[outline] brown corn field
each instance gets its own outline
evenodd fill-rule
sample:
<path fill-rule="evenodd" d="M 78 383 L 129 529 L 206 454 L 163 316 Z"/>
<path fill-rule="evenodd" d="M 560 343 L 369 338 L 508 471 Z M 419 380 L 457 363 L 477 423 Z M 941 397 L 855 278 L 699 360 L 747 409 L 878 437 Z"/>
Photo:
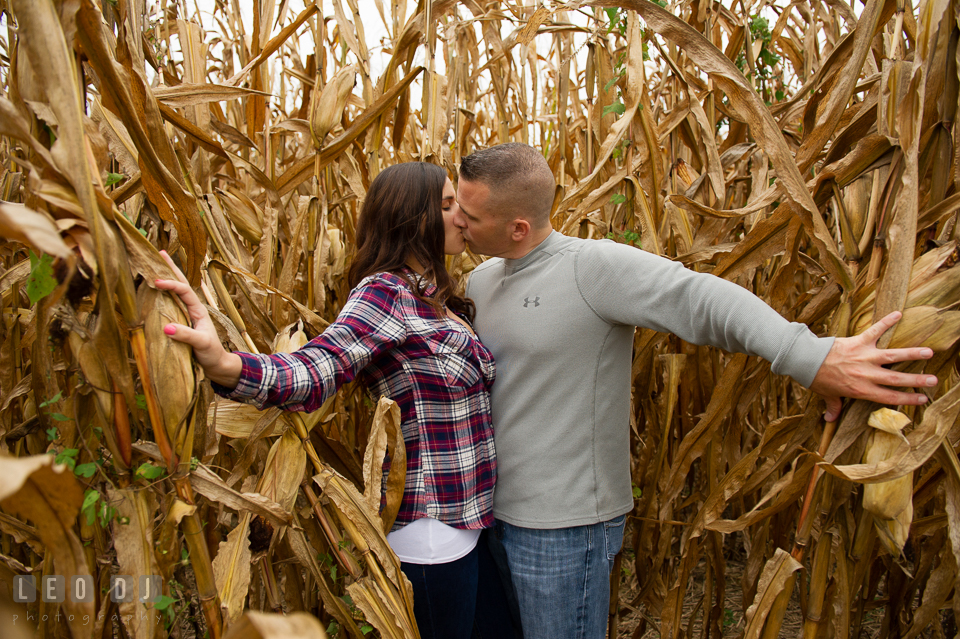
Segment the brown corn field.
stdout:
<path fill-rule="evenodd" d="M 957 634 L 960 609 L 959 312 L 960 128 L 953 130 L 960 100 L 960 2 L 945 0 L 846 0 L 612 1 L 288 0 L 66 0 L 0 0 L 0 636 L 75 639 L 417 637 L 410 590 L 385 539 L 402 496 L 403 469 L 387 478 L 387 508 L 379 515 L 382 459 L 404 460 L 398 412 L 388 399 L 375 404 L 353 384 L 312 414 L 263 411 L 216 398 L 187 348 L 164 337 L 162 325 L 185 317 L 180 306 L 151 283 L 171 275 L 157 251 L 167 249 L 200 292 L 230 349 L 260 352 L 289 351 L 323 331 L 345 300 L 358 211 L 372 178 L 385 166 L 413 159 L 439 163 L 455 178 L 460 158 L 478 148 L 519 140 L 541 149 L 557 176 L 553 226 L 568 235 L 614 238 L 735 282 L 821 335 L 854 335 L 894 309 L 905 317 L 884 343 L 931 346 L 935 357 L 906 367 L 940 377 L 926 407 L 882 411 L 865 401 L 848 402 L 837 424 L 823 423 L 821 401 L 756 358 L 728 354 L 644 329 L 635 333 L 631 436 L 635 505 L 613 583 L 610 637 L 943 637 Z M 12 603 L 16 576 L 92 575 L 93 601 Z M 161 575 L 164 595 L 155 603 L 113 603 L 106 593 L 113 575 Z M 452 272 L 467 273 L 482 259 L 468 253 L 449 262 Z"/>

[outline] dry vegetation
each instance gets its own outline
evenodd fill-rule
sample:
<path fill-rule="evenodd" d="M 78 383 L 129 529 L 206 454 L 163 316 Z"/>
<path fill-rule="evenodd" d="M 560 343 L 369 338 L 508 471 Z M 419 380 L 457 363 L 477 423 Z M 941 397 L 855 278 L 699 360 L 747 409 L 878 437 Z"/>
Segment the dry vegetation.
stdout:
<path fill-rule="evenodd" d="M 221 1 L 199 19 L 194 2 L 127 0 L 0 0 L 6 26 L 0 67 L 0 484 L 0 591 L 18 575 L 91 574 L 102 591 L 93 603 L 42 603 L 0 608 L 0 632 L 16 637 L 30 611 L 42 637 L 287 636 L 415 636 L 409 594 L 382 534 L 396 510 L 402 473 L 388 478 L 388 510 L 376 516 L 383 451 L 401 460 L 395 412 L 350 386 L 313 415 L 264 413 L 216 399 L 185 351 L 162 337 L 160 326 L 183 311 L 149 284 L 167 273 L 157 249 L 174 253 L 211 308 L 231 348 L 262 352 L 287 349 L 323 330 L 344 300 L 357 211 L 372 177 L 385 165 L 418 158 L 442 164 L 455 176 L 459 157 L 483 146 L 518 140 L 540 147 L 557 174 L 554 226 L 568 234 L 630 242 L 750 288 L 785 316 L 825 335 L 852 335 L 893 309 L 906 313 L 890 344 L 930 344 L 936 357 L 912 367 L 941 377 L 927 408 L 903 410 L 907 427 L 864 463 L 874 406 L 852 401 L 837 424 L 823 424 L 818 400 L 755 358 L 725 354 L 647 330 L 637 331 L 634 358 L 633 466 L 636 497 L 610 635 L 679 637 L 778 636 L 788 604 L 801 613 L 804 637 L 904 637 L 954 634 L 960 543 L 958 336 L 957 210 L 958 4 L 941 0 L 872 0 L 852 8 L 843 1 L 673 2 L 666 9 L 642 0 L 521 6 L 521 2 L 364 0 L 377 14 L 360 13 L 356 0 L 334 0 L 324 8 L 255 0 L 252 24 L 242 22 L 237 0 Z M 102 594 L 111 574 L 162 574 L 165 590 L 155 624 L 140 603 L 114 604 Z M 863 484 L 899 478 L 900 507 L 867 511 Z M 372 14 L 386 25 L 384 69 L 374 74 L 366 30 Z M 479 258 L 467 254 L 451 266 L 467 272 Z M 738 583 L 732 584 L 727 558 L 736 558 Z"/>

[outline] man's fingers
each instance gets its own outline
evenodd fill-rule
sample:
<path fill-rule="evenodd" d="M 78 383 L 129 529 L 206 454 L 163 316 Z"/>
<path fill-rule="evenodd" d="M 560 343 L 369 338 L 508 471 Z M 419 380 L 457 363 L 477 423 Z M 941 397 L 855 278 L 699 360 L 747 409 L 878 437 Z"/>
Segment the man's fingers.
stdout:
<path fill-rule="evenodd" d="M 870 374 L 864 374 L 861 378 L 865 381 L 882 386 L 893 387 L 922 388 L 937 386 L 938 380 L 936 376 L 927 374 L 913 374 L 900 372 L 883 368 L 877 368 Z"/>
<path fill-rule="evenodd" d="M 826 406 L 824 416 L 826 422 L 835 422 L 839 417 L 842 407 L 842 400 L 838 397 L 825 397 Z"/>
<path fill-rule="evenodd" d="M 861 336 L 871 343 L 876 343 L 884 333 L 892 327 L 901 319 L 902 315 L 901 311 L 894 311 L 882 318 L 866 330 Z"/>
<path fill-rule="evenodd" d="M 891 364 L 908 361 L 912 361 L 930 359 L 934 354 L 933 350 L 927 347 L 913 347 L 909 348 L 885 349 L 879 351 L 883 359 L 882 364 Z"/>
<path fill-rule="evenodd" d="M 877 392 L 871 397 L 869 397 L 872 401 L 892 406 L 901 405 L 923 405 L 928 401 L 928 397 L 922 394 L 902 392 L 884 388 L 878 388 Z"/>

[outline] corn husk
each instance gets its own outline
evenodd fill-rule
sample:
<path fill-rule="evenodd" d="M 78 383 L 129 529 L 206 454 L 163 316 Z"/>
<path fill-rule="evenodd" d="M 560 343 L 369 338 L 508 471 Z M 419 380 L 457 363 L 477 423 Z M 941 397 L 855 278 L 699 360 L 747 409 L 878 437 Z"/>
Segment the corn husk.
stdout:
<path fill-rule="evenodd" d="M 341 69 L 322 89 L 315 88 L 311 102 L 310 132 L 315 146 L 320 149 L 326 136 L 340 121 L 349 96 L 356 82 L 357 68 L 354 64 Z"/>
<path fill-rule="evenodd" d="M 901 445 L 908 444 L 901 431 L 911 420 L 902 413 L 884 408 L 871 413 L 868 423 L 874 430 L 869 438 L 863 460 L 867 464 L 877 464 L 891 457 Z M 912 512 L 913 473 L 908 474 L 889 481 L 866 484 L 864 488 L 863 504 L 865 508 L 879 518 L 886 520 L 894 520 L 909 507 Z"/>
<path fill-rule="evenodd" d="M 195 386 L 192 351 L 188 345 L 170 339 L 163 331 L 163 326 L 172 322 L 190 326 L 190 321 L 179 306 L 169 294 L 160 292 L 143 284 L 138 291 L 138 305 L 143 320 L 148 359 L 163 420 L 163 425 L 171 441 L 177 441 L 177 432 L 183 433 L 193 405 Z M 154 428 L 162 426 L 154 423 Z"/>

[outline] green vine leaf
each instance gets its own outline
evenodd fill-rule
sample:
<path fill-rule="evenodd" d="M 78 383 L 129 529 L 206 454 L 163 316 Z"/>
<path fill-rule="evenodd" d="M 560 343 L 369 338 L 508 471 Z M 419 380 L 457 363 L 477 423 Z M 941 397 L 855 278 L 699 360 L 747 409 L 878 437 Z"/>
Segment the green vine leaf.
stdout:
<path fill-rule="evenodd" d="M 31 271 L 26 282 L 26 291 L 32 305 L 35 304 L 55 290 L 57 286 L 57 281 L 54 276 L 52 267 L 53 261 L 53 257 L 45 254 L 40 257 L 30 251 L 29 255 L 31 267 Z"/>

